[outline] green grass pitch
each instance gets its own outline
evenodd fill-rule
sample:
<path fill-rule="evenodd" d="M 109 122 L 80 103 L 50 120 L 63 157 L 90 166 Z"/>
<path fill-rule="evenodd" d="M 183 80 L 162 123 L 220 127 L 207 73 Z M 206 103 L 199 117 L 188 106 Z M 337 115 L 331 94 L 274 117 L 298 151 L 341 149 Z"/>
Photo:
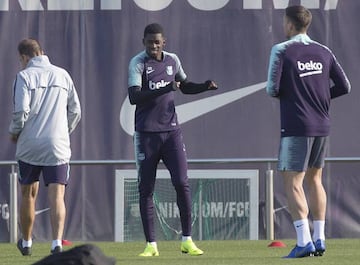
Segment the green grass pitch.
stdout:
<path fill-rule="evenodd" d="M 181 265 L 185 264 L 190 265 L 216 265 L 220 264 L 229 265 L 238 264 L 257 265 L 264 264 L 268 265 L 287 264 L 295 265 L 300 264 L 310 265 L 315 264 L 338 265 L 351 265 L 360 264 L 360 239 L 328 239 L 326 242 L 327 249 L 323 257 L 311 257 L 296 259 L 284 259 L 281 257 L 287 255 L 295 244 L 295 240 L 282 240 L 287 246 L 282 248 L 274 247 L 267 247 L 272 242 L 266 240 L 214 241 L 196 241 L 196 245 L 205 251 L 205 255 L 194 257 L 180 253 L 180 242 L 176 241 L 158 241 L 158 245 L 160 257 L 138 257 L 138 254 L 142 251 L 145 246 L 145 242 L 128 242 L 124 243 L 104 242 L 88 242 L 96 245 L 108 256 L 112 256 L 116 258 L 117 264 L 138 265 L 163 265 Z M 41 259 L 49 254 L 50 247 L 50 243 L 38 243 L 34 242 L 32 256 L 22 256 L 17 249 L 15 244 L 4 243 L 0 243 L 0 265 L 29 265 Z M 74 242 L 73 246 L 82 244 L 81 242 Z M 71 248 L 72 246 L 66 246 L 65 250 Z"/>

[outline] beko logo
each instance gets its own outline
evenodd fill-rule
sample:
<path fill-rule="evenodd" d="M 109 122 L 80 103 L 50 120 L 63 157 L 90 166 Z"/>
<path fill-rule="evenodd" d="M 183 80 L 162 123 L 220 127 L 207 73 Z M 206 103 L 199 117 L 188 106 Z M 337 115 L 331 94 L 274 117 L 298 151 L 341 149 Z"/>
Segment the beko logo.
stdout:
<path fill-rule="evenodd" d="M 23 11 L 34 11 L 55 10 L 59 11 L 64 10 L 122 10 L 122 4 L 123 0 L 46 0 L 16 0 Z M 218 10 L 226 6 L 230 2 L 240 2 L 240 4 L 244 10 L 264 9 L 263 3 L 266 1 L 272 2 L 273 9 L 284 9 L 291 3 L 292 5 L 294 1 L 286 0 L 245 0 L 241 1 L 235 0 L 213 0 L 209 1 L 203 0 L 187 0 L 187 3 L 194 8 L 203 11 L 211 11 Z M 337 8 L 338 2 L 341 0 L 298 0 L 296 2 L 310 9 L 314 9 L 333 10 Z M 167 8 L 174 0 L 159 0 L 155 1 L 143 0 L 131 0 L 140 8 L 147 11 L 158 11 Z M 10 11 L 10 0 L 0 0 L 0 11 Z M 99 8 L 94 4 L 100 2 Z M 11 0 L 12 5 L 13 7 L 15 1 Z"/>
<path fill-rule="evenodd" d="M 158 89 L 162 87 L 164 87 L 170 83 L 171 82 L 166 82 L 163 80 L 162 80 L 159 82 L 154 82 L 150 80 L 149 83 L 149 89 L 152 90 Z"/>
<path fill-rule="evenodd" d="M 302 73 L 298 76 L 302 77 L 317 74 L 321 74 L 322 72 L 323 67 L 322 63 L 318 62 L 314 62 L 311 60 L 308 62 L 303 62 L 297 61 L 298 69 L 303 72 L 303 71 L 307 71 L 304 73 Z"/>

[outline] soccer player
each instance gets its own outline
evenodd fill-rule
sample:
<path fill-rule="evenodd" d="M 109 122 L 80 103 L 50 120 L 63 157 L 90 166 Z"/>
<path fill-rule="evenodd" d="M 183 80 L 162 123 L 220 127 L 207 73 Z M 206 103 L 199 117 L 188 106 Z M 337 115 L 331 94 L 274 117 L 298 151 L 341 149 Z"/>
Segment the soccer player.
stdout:
<path fill-rule="evenodd" d="M 271 51 L 268 75 L 267 92 L 270 96 L 279 98 L 280 102 L 281 124 L 281 134 L 278 169 L 282 173 L 288 203 L 288 207 L 292 217 L 297 236 L 297 244 L 286 258 L 298 258 L 313 255 L 323 255 L 325 248 L 325 235 L 326 193 L 322 184 L 322 170 L 327 149 L 330 126 L 329 108 L 331 99 L 341 96 L 350 92 L 350 84 L 342 68 L 329 48 L 312 40 L 306 33 L 312 19 L 312 15 L 309 10 L 302 6 L 289 6 L 285 11 L 284 22 L 283 26 L 287 41 L 274 45 Z M 310 211 L 312 215 L 314 231 L 311 237 L 308 217 Z M 302 185 L 307 184 L 308 192 L 306 195 Z"/>
<path fill-rule="evenodd" d="M 147 243 L 144 251 L 139 256 L 158 256 L 159 252 L 157 247 L 154 228 L 154 211 L 153 194 L 158 162 L 162 159 L 170 173 L 172 183 L 176 191 L 182 229 L 182 236 L 181 251 L 193 255 L 202 255 L 203 251 L 194 244 L 191 237 L 191 196 L 187 173 L 187 162 L 186 151 L 174 106 L 174 91 L 180 90 L 184 94 L 192 94 L 217 89 L 217 85 L 211 80 L 199 84 L 187 81 L 187 77 L 176 54 L 164 51 L 165 39 L 162 26 L 156 23 L 146 25 L 144 32 L 143 43 L 146 49 L 133 57 L 129 64 L 128 89 L 130 104 L 136 104 L 134 145 L 138 174 L 138 186 L 140 197 L 140 212 L 145 236 Z"/>
<path fill-rule="evenodd" d="M 24 69 L 16 75 L 14 86 L 14 107 L 12 119 L 9 130 L 12 141 L 16 143 L 16 159 L 19 165 L 19 180 L 21 187 L 20 223 L 23 238 L 18 241 L 17 246 L 23 256 L 32 254 L 32 231 L 35 219 L 35 204 L 39 188 L 39 177 L 41 173 L 45 184 L 48 188 L 48 196 L 50 208 L 50 216 L 52 228 L 52 240 L 51 253 L 62 252 L 62 240 L 66 211 L 64 200 L 65 187 L 68 183 L 69 173 L 69 161 L 71 154 L 69 134 L 75 129 L 81 117 L 80 103 L 71 77 L 65 70 L 51 64 L 48 57 L 43 52 L 38 41 L 31 39 L 23 39 L 18 46 L 19 57 Z"/>

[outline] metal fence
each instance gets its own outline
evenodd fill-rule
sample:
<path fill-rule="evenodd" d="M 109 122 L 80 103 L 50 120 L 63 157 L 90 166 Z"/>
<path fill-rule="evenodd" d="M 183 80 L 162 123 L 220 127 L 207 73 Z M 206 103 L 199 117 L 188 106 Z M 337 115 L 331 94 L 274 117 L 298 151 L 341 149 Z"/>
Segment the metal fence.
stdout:
<path fill-rule="evenodd" d="M 267 164 L 267 169 L 265 173 L 266 205 L 265 217 L 266 221 L 266 237 L 269 241 L 274 239 L 274 225 L 273 188 L 273 168 L 278 159 L 274 158 L 225 158 L 221 159 L 188 159 L 188 165 L 208 165 L 231 164 L 239 165 L 242 164 Z M 0 161 L 0 166 L 11 166 L 11 172 L 9 173 L 10 179 L 10 226 L 9 224 L 10 232 L 10 242 L 12 243 L 16 242 L 17 238 L 18 201 L 17 200 L 17 161 Z M 71 165 L 90 166 L 101 165 L 124 166 L 135 165 L 135 160 L 74 160 L 69 162 Z M 360 157 L 332 157 L 330 158 L 326 158 L 326 162 L 337 162 L 350 163 L 354 162 L 356 163 L 360 162 Z"/>

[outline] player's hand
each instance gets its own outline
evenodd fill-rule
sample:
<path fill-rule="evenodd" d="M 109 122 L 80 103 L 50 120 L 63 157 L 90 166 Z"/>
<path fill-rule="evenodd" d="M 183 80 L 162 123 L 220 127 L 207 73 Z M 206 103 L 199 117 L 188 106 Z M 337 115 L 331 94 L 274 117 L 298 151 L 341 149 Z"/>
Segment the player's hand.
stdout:
<path fill-rule="evenodd" d="M 213 81 L 211 80 L 207 80 L 205 83 L 209 91 L 210 90 L 214 90 L 218 89 L 218 88 L 217 84 Z"/>
<path fill-rule="evenodd" d="M 175 82 L 177 81 L 173 82 L 176 83 L 172 86 L 177 89 L 174 90 L 178 90 L 180 87 L 180 82 Z"/>

